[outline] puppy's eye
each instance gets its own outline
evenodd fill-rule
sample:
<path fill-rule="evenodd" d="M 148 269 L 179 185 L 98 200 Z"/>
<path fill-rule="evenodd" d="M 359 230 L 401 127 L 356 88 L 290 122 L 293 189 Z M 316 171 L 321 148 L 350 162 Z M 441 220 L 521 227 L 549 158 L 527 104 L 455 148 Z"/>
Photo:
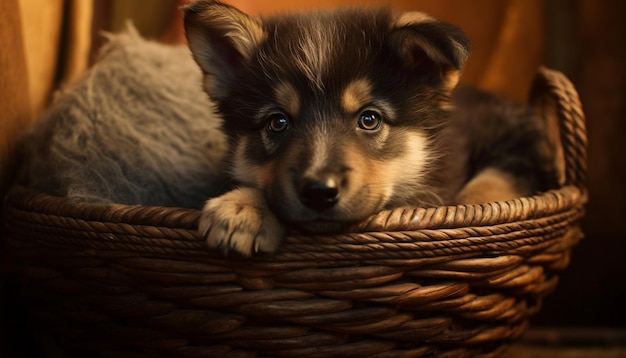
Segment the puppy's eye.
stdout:
<path fill-rule="evenodd" d="M 278 112 L 273 114 L 268 117 L 267 129 L 272 132 L 277 133 L 283 132 L 285 130 L 289 127 L 289 121 L 288 116 L 283 113 Z"/>
<path fill-rule="evenodd" d="M 379 129 L 382 123 L 382 116 L 378 112 L 371 110 L 364 110 L 360 115 L 358 121 L 358 127 L 361 129 L 371 131 Z"/>

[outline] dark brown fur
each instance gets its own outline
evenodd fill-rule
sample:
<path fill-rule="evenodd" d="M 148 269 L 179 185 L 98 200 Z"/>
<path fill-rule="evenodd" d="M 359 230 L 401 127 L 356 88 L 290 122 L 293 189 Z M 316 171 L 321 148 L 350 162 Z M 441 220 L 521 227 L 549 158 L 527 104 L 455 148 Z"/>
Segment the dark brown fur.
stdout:
<path fill-rule="evenodd" d="M 232 175 L 242 186 L 209 201 L 203 211 L 200 227 L 210 246 L 249 255 L 259 251 L 272 252 L 277 249 L 287 226 L 310 232 L 339 231 L 381 210 L 401 206 L 421 206 L 507 199 L 545 189 L 549 186 L 549 165 L 534 148 L 539 148 L 541 127 L 528 110 L 503 104 L 487 95 L 471 91 L 461 91 L 454 94 L 457 109 L 453 111 L 453 93 L 469 50 L 469 43 L 461 31 L 418 12 L 400 13 L 387 8 L 322 11 L 260 19 L 247 15 L 232 7 L 215 1 L 197 1 L 185 9 L 185 24 L 190 47 L 205 76 L 204 88 L 217 104 L 232 148 Z"/>

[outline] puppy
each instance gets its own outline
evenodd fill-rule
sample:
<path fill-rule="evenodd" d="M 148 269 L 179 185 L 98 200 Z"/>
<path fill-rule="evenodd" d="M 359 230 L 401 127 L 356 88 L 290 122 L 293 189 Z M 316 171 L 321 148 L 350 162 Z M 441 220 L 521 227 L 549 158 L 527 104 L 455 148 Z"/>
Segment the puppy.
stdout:
<path fill-rule="evenodd" d="M 215 103 L 224 120 L 224 129 L 230 141 L 232 177 L 240 186 L 207 202 L 203 210 L 199 227 L 210 247 L 239 253 L 248 256 L 258 252 L 276 252 L 288 228 L 310 233 L 326 233 L 342 231 L 380 210 L 404 206 L 429 206 L 511 199 L 543 190 L 554 184 L 549 145 L 542 137 L 543 126 L 530 109 L 505 104 L 491 96 L 474 90 L 455 90 L 470 49 L 469 41 L 459 29 L 419 12 L 396 12 L 388 8 L 353 8 L 284 15 L 261 19 L 248 15 L 229 5 L 215 1 L 199 0 L 184 8 L 186 36 L 194 57 L 204 74 L 204 89 Z"/>

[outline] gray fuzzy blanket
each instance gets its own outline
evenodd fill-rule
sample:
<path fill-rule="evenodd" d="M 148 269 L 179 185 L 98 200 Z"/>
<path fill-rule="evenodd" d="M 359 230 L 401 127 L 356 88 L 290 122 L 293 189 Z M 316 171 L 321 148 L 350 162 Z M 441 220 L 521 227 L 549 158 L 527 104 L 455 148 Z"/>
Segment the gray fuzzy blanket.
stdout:
<path fill-rule="evenodd" d="M 221 120 L 214 112 L 213 106 L 202 89 L 202 76 L 187 47 L 171 47 L 142 39 L 131 27 L 125 34 L 109 35 L 109 43 L 102 49 L 98 61 L 77 84 L 56 94 L 55 99 L 44 117 L 23 140 L 20 149 L 23 161 L 18 176 L 18 183 L 52 194 L 80 201 L 104 201 L 131 204 L 175 206 L 199 208 L 207 198 L 216 195 L 222 187 L 223 161 L 227 146 L 225 137 L 221 131 Z"/>

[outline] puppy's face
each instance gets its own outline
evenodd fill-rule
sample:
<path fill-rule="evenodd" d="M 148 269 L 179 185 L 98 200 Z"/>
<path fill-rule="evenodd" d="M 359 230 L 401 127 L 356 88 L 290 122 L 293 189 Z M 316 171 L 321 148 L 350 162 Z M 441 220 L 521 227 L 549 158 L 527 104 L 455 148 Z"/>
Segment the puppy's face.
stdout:
<path fill-rule="evenodd" d="M 195 58 L 205 73 L 204 88 L 218 104 L 233 150 L 232 172 L 235 178 L 244 184 L 262 189 L 270 206 L 280 219 L 306 230 L 322 232 L 338 230 L 345 225 L 358 221 L 386 207 L 410 204 L 416 205 L 432 196 L 429 179 L 437 154 L 432 141 L 446 117 L 450 92 L 455 87 L 469 45 L 460 31 L 420 13 L 396 13 L 387 9 L 331 11 L 278 17 L 261 20 L 247 15 L 227 5 L 212 1 L 198 1 L 186 9 L 185 21 L 188 40 Z"/>

